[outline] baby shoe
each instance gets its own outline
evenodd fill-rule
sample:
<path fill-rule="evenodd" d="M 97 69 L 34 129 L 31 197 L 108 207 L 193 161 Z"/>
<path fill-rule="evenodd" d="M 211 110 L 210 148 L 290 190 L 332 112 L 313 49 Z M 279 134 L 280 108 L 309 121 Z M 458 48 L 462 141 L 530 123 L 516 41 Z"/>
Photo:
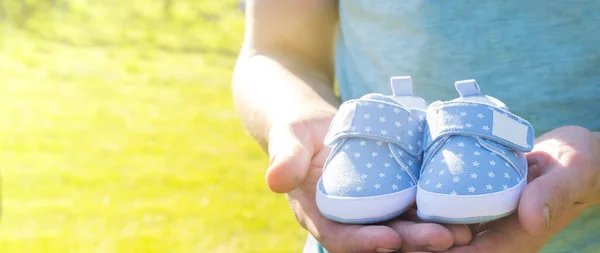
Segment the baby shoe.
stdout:
<path fill-rule="evenodd" d="M 479 87 L 475 80 L 456 81 L 455 86 L 461 97 L 445 102 L 438 101 L 431 104 L 428 109 L 424 143 L 424 156 L 417 194 L 417 214 L 421 219 L 443 223 L 466 224 L 485 222 L 501 218 L 510 214 L 516 209 L 521 191 L 527 185 L 527 163 L 524 153 L 533 150 L 534 130 L 530 123 L 510 112 L 503 102 L 493 97 L 481 94 Z"/>
<path fill-rule="evenodd" d="M 332 121 L 324 142 L 333 148 L 324 165 L 322 177 L 318 181 L 316 189 L 316 201 L 321 214 L 330 219 L 338 222 L 359 224 L 374 223 L 394 218 L 409 208 L 415 202 L 416 188 L 422 156 L 422 145 L 426 112 L 426 104 L 424 100 L 412 95 L 412 81 L 410 77 L 391 77 L 393 96 L 387 96 L 374 93 L 343 103 Z"/>

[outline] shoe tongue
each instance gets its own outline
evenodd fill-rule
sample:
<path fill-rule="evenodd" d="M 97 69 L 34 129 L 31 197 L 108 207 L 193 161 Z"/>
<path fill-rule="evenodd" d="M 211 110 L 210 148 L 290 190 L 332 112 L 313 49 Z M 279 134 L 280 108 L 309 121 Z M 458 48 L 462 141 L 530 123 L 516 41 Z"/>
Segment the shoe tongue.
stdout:
<path fill-rule="evenodd" d="M 481 94 L 480 89 L 477 83 L 474 79 L 464 80 L 455 82 L 455 86 L 460 96 L 460 97 L 451 101 L 457 101 L 474 102 L 486 104 L 504 109 L 508 109 L 505 104 L 501 101 L 493 97 Z"/>

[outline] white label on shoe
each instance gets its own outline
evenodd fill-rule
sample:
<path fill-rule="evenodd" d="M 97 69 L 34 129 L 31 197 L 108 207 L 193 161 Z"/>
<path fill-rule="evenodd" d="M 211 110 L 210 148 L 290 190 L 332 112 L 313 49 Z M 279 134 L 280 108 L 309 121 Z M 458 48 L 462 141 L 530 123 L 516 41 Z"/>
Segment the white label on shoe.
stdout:
<path fill-rule="evenodd" d="M 515 120 L 504 114 L 498 112 L 494 110 L 493 113 L 493 121 L 492 134 L 497 137 L 504 139 L 517 145 L 524 147 L 528 147 L 529 145 L 527 141 L 528 139 L 528 129 L 527 125 L 525 125 Z"/>

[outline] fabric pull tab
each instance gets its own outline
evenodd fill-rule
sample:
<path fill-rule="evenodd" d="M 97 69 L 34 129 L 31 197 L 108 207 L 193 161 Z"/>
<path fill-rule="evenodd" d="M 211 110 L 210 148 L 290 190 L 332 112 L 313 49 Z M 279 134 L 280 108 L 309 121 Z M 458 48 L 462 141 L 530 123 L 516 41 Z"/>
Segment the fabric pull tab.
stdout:
<path fill-rule="evenodd" d="M 391 77 L 390 81 L 393 95 L 396 96 L 412 96 L 413 94 L 412 80 L 410 76 L 397 76 L 395 77 Z"/>
<path fill-rule="evenodd" d="M 474 96 L 480 95 L 480 89 L 475 79 L 469 79 L 471 80 L 467 80 L 457 81 L 455 83 L 455 87 L 461 97 L 465 97 Z"/>

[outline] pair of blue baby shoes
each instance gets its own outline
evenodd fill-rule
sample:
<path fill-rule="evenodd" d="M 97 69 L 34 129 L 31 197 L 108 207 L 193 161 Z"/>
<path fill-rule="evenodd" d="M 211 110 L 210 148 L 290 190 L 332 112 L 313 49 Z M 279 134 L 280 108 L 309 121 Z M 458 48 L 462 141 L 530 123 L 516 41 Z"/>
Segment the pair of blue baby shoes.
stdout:
<path fill-rule="evenodd" d="M 493 97 L 481 94 L 479 87 L 475 80 L 458 81 L 454 84 L 460 96 L 452 101 L 437 101 L 428 106 L 424 100 L 413 95 L 411 77 L 391 77 L 392 95 L 371 94 L 343 103 L 331 123 L 324 143 L 333 149 L 324 166 L 322 175 L 317 184 L 316 201 L 322 215 L 337 222 L 358 224 L 375 223 L 391 219 L 403 213 L 416 202 L 418 215 L 421 219 L 434 222 L 456 224 L 467 224 L 491 221 L 509 215 L 516 209 L 520 193 L 527 183 L 527 162 L 523 153 L 533 149 L 534 131 L 530 123 L 510 112 L 504 103 Z"/>

